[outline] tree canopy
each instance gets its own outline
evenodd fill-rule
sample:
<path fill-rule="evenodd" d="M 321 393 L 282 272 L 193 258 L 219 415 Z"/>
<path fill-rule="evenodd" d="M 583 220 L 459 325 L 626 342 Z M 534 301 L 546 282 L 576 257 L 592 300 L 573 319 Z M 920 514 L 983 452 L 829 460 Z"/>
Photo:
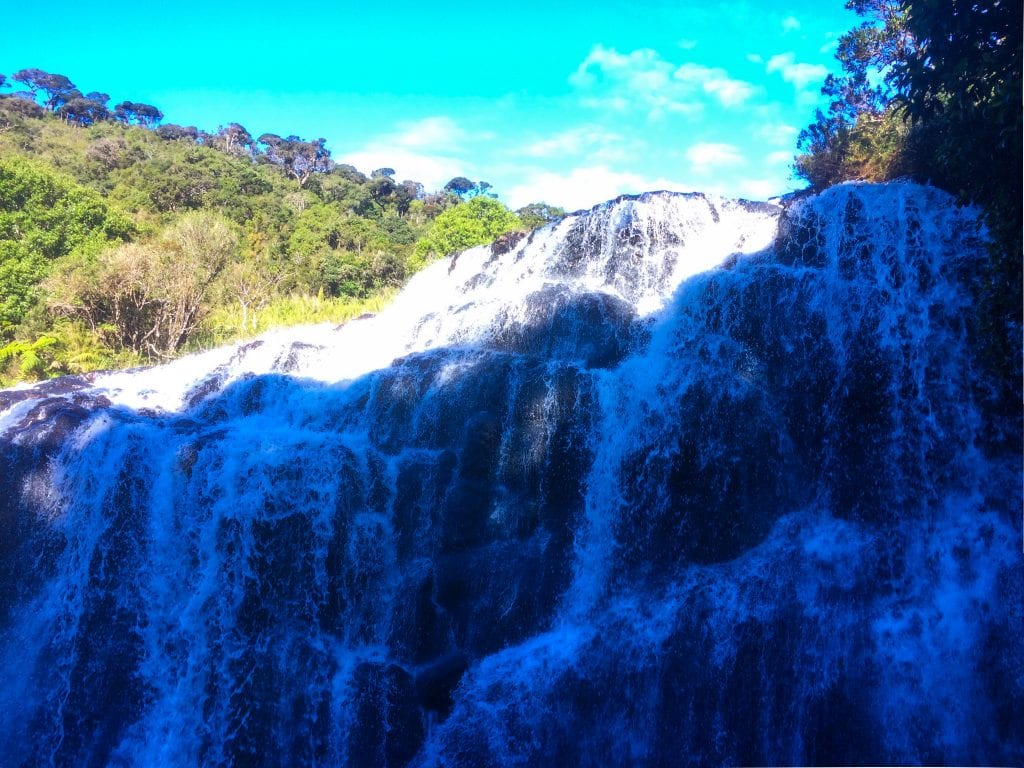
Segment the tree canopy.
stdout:
<path fill-rule="evenodd" d="M 135 229 L 129 219 L 106 204 L 100 195 L 49 169 L 44 164 L 17 157 L 0 157 L 0 341 L 9 340 L 15 328 L 38 298 L 38 284 L 48 273 L 53 262 L 75 251 L 95 251 L 110 243 L 128 239 Z"/>
<path fill-rule="evenodd" d="M 1021 223 L 1022 107 L 1021 93 L 1022 3 L 1003 0 L 968 2 L 961 0 L 848 0 L 846 5 L 866 20 L 840 38 L 836 54 L 843 74 L 827 78 L 823 91 L 831 102 L 799 136 L 795 171 L 818 189 L 846 179 L 883 180 L 903 175 L 934 184 L 983 206 L 1003 248 L 1019 252 Z"/>
<path fill-rule="evenodd" d="M 451 179 L 444 187 L 444 191 L 454 194 L 463 199 L 470 199 L 474 197 L 484 195 L 496 198 L 496 195 L 491 192 L 492 186 L 489 182 L 483 181 L 473 181 L 463 176 L 459 176 Z"/>
<path fill-rule="evenodd" d="M 417 258 L 424 260 L 446 256 L 474 246 L 489 243 L 500 235 L 524 226 L 518 216 L 497 200 L 486 196 L 477 196 L 440 214 L 425 237 L 416 244 Z"/>

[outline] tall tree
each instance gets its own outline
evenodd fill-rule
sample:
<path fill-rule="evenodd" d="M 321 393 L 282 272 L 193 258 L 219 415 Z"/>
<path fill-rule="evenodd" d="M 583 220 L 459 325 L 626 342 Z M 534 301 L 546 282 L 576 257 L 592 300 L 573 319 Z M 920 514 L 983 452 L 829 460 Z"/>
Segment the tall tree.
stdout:
<path fill-rule="evenodd" d="M 230 123 L 226 126 L 221 126 L 215 134 L 208 136 L 204 143 L 228 154 L 239 156 L 252 157 L 256 147 L 255 140 L 244 126 L 238 123 Z"/>
<path fill-rule="evenodd" d="M 67 101 L 75 96 L 81 96 L 74 83 L 64 75 L 51 73 L 35 68 L 20 70 L 13 75 L 13 79 L 25 85 L 34 96 L 41 90 L 47 95 L 43 105 L 54 112 Z"/>
<path fill-rule="evenodd" d="M 913 49 L 913 38 L 906 26 L 905 0 L 847 0 L 846 7 L 866 20 L 839 38 L 836 57 L 841 67 L 841 74 L 827 76 L 821 93 L 830 100 L 826 111 L 817 110 L 814 122 L 802 131 L 798 139 L 800 154 L 795 160 L 794 171 L 819 189 L 849 178 L 877 180 L 907 172 L 906 160 L 903 154 L 906 132 L 902 122 L 893 112 L 892 101 L 898 94 L 898 66 Z"/>
<path fill-rule="evenodd" d="M 284 138 L 275 134 L 265 133 L 258 138 L 258 142 L 265 146 L 265 156 L 268 161 L 282 168 L 287 175 L 297 180 L 304 187 L 314 173 L 328 173 L 331 169 L 330 151 L 326 147 L 324 137 L 311 141 L 305 141 L 294 134 Z"/>
<path fill-rule="evenodd" d="M 56 114 L 70 124 L 74 124 L 82 126 L 87 126 L 110 118 L 110 113 L 103 101 L 88 97 L 72 97 L 56 110 Z"/>
<path fill-rule="evenodd" d="M 368 187 L 369 194 L 375 203 L 380 207 L 381 211 L 390 203 L 395 202 L 396 192 L 400 189 L 391 176 L 383 175 L 378 175 L 371 178 Z"/>
<path fill-rule="evenodd" d="M 115 119 L 128 124 L 134 123 L 152 128 L 158 124 L 164 117 L 163 113 L 155 106 L 143 103 L 127 101 L 123 101 L 115 106 L 114 113 Z"/>
<path fill-rule="evenodd" d="M 454 194 L 461 198 L 467 196 L 474 189 L 475 185 L 470 179 L 462 176 L 451 178 L 443 187 L 444 191 Z"/>
<path fill-rule="evenodd" d="M 915 42 L 912 54 L 901 60 L 895 72 L 901 89 L 900 103 L 917 129 L 930 158 L 932 181 L 999 214 L 992 223 L 1007 246 L 1020 251 L 1021 217 L 1022 117 L 1022 3 L 1017 0 L 990 0 L 981 3 L 956 0 L 916 0 L 906 3 L 908 10 L 906 25 Z"/>
<path fill-rule="evenodd" d="M 396 188 L 394 195 L 395 199 L 396 210 L 399 215 L 403 217 L 407 215 L 414 200 L 421 199 L 424 195 L 424 189 L 421 183 L 411 180 L 404 180 Z"/>

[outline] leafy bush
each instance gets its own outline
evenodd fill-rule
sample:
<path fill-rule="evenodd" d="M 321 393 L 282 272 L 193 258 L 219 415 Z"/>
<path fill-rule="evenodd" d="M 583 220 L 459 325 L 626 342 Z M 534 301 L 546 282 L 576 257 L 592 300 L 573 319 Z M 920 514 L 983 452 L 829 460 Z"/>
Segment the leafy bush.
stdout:
<path fill-rule="evenodd" d="M 40 163 L 14 156 L 0 158 L 0 339 L 10 339 L 14 329 L 40 297 L 39 284 L 46 277 L 55 261 L 73 252 L 94 253 L 112 242 L 126 240 L 135 229 L 130 219 L 107 205 L 99 195 Z"/>
<path fill-rule="evenodd" d="M 450 255 L 474 246 L 492 242 L 496 237 L 509 231 L 522 228 L 523 224 L 518 216 L 497 200 L 481 194 L 446 210 L 436 218 L 426 236 L 417 242 L 411 266 L 417 269 L 430 260 Z"/>

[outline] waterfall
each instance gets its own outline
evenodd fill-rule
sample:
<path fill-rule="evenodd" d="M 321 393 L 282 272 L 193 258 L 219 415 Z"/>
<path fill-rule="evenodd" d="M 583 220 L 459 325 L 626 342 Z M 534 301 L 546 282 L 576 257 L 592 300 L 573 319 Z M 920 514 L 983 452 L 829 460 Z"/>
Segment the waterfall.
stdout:
<path fill-rule="evenodd" d="M 463 252 L 419 272 L 385 312 L 346 323 L 284 330 L 149 369 L 71 377 L 0 392 L 0 663 L 0 763 L 13 766 L 458 765 L 652 765 L 871 763 L 1020 763 L 1024 758 L 1024 572 L 1022 568 L 1020 415 L 994 412 L 984 397 L 999 375 L 980 358 L 975 308 L 986 277 L 986 234 L 975 212 L 926 186 L 846 184 L 781 206 L 667 192 L 620 198 L 523 236 Z"/>

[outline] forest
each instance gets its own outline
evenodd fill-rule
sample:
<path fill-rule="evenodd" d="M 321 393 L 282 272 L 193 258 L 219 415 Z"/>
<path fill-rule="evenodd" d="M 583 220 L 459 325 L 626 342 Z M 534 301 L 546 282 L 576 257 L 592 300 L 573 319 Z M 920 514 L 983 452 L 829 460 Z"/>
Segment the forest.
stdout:
<path fill-rule="evenodd" d="M 210 132 L 166 122 L 158 106 L 128 101 L 111 106 L 109 95 L 82 91 L 66 75 L 25 68 L 0 81 L 0 384 L 157 362 L 285 325 L 345 320 L 380 308 L 407 277 L 433 259 L 491 240 L 504 232 L 532 228 L 563 216 L 563 210 L 540 203 L 513 212 L 496 199 L 489 183 L 456 176 L 441 189 L 427 192 L 417 180 L 397 180 L 393 168 L 377 168 L 368 175 L 332 160 L 323 140 L 265 134 L 255 138 L 237 122 Z"/>

